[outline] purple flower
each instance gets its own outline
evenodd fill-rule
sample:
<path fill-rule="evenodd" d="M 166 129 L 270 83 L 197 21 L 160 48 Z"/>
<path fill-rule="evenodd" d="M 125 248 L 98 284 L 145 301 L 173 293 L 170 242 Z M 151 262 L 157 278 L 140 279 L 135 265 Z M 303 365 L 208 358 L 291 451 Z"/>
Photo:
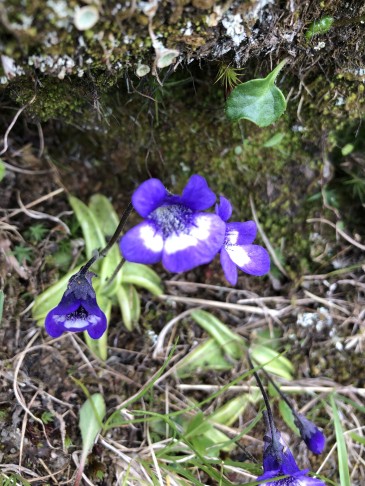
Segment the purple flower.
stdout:
<path fill-rule="evenodd" d="M 295 460 L 290 450 L 286 445 L 283 440 L 280 433 L 276 429 L 274 441 L 270 432 L 268 430 L 264 438 L 264 447 L 263 464 L 264 474 L 258 477 L 256 481 L 262 481 L 270 479 L 274 480 L 263 483 L 267 486 L 325 486 L 321 480 L 307 476 L 308 470 L 300 470 L 297 465 Z M 274 479 L 283 476 L 288 476 L 281 479 Z"/>
<path fill-rule="evenodd" d="M 48 334 L 52 337 L 58 337 L 66 331 L 74 332 L 87 331 L 91 338 L 98 339 L 103 335 L 107 327 L 107 320 L 105 315 L 97 304 L 95 292 L 92 286 L 91 280 L 94 275 L 92 272 L 86 272 L 81 269 L 78 273 L 72 276 L 68 282 L 68 286 L 59 304 L 47 314 L 45 321 L 45 328 Z"/>
<path fill-rule="evenodd" d="M 168 271 L 177 273 L 187 271 L 197 266 L 210 262 L 222 247 L 225 231 L 225 224 L 218 215 L 200 212 L 214 205 L 216 197 L 209 188 L 205 179 L 198 175 L 192 175 L 180 196 L 169 193 L 160 180 L 152 178 L 142 183 L 132 195 L 132 204 L 136 210 L 145 220 L 128 231 L 121 240 L 120 245 L 121 252 L 127 261 L 138 263 L 153 264 L 160 261 Z"/>
<path fill-rule="evenodd" d="M 224 243 L 220 253 L 221 264 L 226 278 L 229 283 L 234 286 L 237 282 L 238 274 L 237 267 L 249 274 L 257 276 L 261 276 L 267 273 L 270 269 L 270 260 L 268 252 L 262 247 L 258 245 L 253 245 L 252 243 L 256 237 L 257 229 L 256 225 L 254 221 L 248 221 L 243 223 L 237 222 L 227 223 Z M 232 211 L 232 207 L 229 201 L 225 198 L 221 196 L 219 205 L 216 205 L 216 213 L 225 223 L 231 217 Z"/>
<path fill-rule="evenodd" d="M 294 412 L 294 420 L 295 424 L 298 428 L 301 436 L 303 440 L 307 446 L 309 450 L 315 454 L 321 454 L 323 451 L 325 446 L 326 440 L 324 435 L 318 428 L 315 424 L 302 415 Z"/>

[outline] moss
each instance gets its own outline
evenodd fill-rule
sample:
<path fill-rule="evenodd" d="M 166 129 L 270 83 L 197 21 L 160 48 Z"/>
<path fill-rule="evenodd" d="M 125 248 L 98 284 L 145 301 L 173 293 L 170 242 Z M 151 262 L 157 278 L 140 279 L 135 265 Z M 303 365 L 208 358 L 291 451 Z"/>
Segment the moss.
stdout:
<path fill-rule="evenodd" d="M 27 109 L 28 116 L 37 120 L 44 121 L 53 118 L 61 118 L 70 123 L 74 122 L 76 114 L 85 113 L 85 109 L 90 109 L 90 105 L 92 98 L 92 90 L 84 84 L 78 84 L 71 80 L 61 80 L 48 78 L 44 78 L 38 85 L 36 91 L 33 84 L 25 77 L 17 79 L 17 82 L 11 85 L 10 96 L 19 106 L 23 106 L 30 102 L 32 98 L 36 95 L 36 99 Z"/>

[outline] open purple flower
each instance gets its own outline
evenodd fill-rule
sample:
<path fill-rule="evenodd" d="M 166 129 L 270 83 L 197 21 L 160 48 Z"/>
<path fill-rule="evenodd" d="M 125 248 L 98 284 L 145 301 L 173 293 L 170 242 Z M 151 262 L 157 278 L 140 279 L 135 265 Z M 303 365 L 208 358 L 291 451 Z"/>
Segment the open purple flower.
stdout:
<path fill-rule="evenodd" d="M 127 261 L 138 263 L 153 264 L 160 261 L 168 271 L 177 273 L 187 271 L 197 266 L 210 262 L 219 251 L 223 243 L 226 225 L 218 215 L 200 212 L 214 205 L 216 197 L 209 188 L 205 179 L 198 175 L 193 175 L 188 181 L 181 196 L 170 194 L 159 179 L 152 178 L 142 183 L 132 195 L 132 204 L 136 210 L 145 220 L 128 231 L 121 240 L 120 245 L 121 252 Z"/>
<path fill-rule="evenodd" d="M 295 424 L 298 428 L 301 436 L 303 440 L 307 446 L 309 450 L 315 454 L 321 454 L 323 451 L 325 446 L 326 440 L 324 435 L 315 424 L 302 415 L 294 412 L 294 420 Z"/>
<path fill-rule="evenodd" d="M 256 237 L 257 229 L 256 225 L 254 221 L 249 221 L 245 222 L 232 222 L 226 224 L 226 230 L 224 242 L 220 254 L 221 264 L 227 281 L 232 285 L 236 285 L 238 277 L 237 267 L 250 275 L 261 276 L 267 273 L 270 269 L 270 258 L 268 253 L 262 246 L 251 244 Z M 216 205 L 216 213 L 223 221 L 227 222 L 231 216 L 232 212 L 232 207 L 229 201 L 225 198 L 221 196 L 219 205 Z"/>
<path fill-rule="evenodd" d="M 269 428 L 264 436 L 264 447 L 263 464 L 264 474 L 258 477 L 256 481 L 268 481 L 264 483 L 267 486 L 326 486 L 320 479 L 307 476 L 308 470 L 300 470 L 297 465 L 295 460 L 290 450 L 284 442 L 279 431 L 275 431 L 274 441 Z M 275 479 L 285 475 L 285 478 Z M 273 481 L 266 480 L 273 479 Z"/>
<path fill-rule="evenodd" d="M 97 304 L 95 292 L 92 286 L 91 280 L 94 275 L 92 272 L 85 272 L 82 268 L 78 273 L 72 276 L 69 281 L 68 286 L 59 304 L 47 314 L 45 321 L 45 328 L 48 334 L 52 337 L 58 337 L 64 332 L 68 331 L 73 332 L 87 331 L 91 338 L 98 339 L 103 335 L 107 327 L 107 320 L 105 315 Z"/>

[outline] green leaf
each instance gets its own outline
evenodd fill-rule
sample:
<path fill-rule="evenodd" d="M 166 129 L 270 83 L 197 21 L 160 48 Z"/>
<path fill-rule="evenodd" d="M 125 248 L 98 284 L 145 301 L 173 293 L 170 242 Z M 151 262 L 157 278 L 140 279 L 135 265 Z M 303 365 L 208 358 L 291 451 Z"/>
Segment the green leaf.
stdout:
<path fill-rule="evenodd" d="M 121 254 L 118 245 L 114 244 L 112 247 L 104 258 L 101 263 L 101 267 L 99 275 L 100 277 L 100 288 L 101 294 L 111 297 L 111 296 L 115 295 L 122 281 L 122 273 L 120 269 L 117 274 L 111 283 L 108 282 L 121 260 Z"/>
<path fill-rule="evenodd" d="M 360 444 L 365 445 L 365 437 L 363 436 L 361 436 L 353 432 L 350 432 L 350 437 L 356 442 Z"/>
<path fill-rule="evenodd" d="M 90 396 L 82 406 L 79 413 L 79 427 L 81 432 L 83 447 L 83 454 L 87 455 L 92 448 L 96 438 L 102 427 L 102 422 L 106 413 L 106 408 L 104 398 L 99 392 Z"/>
<path fill-rule="evenodd" d="M 119 305 L 121 310 L 123 321 L 125 326 L 128 331 L 132 331 L 139 319 L 140 315 L 140 298 L 138 293 L 133 285 L 129 284 L 122 284 L 118 289 L 116 293 Z"/>
<path fill-rule="evenodd" d="M 104 195 L 100 194 L 94 194 L 90 199 L 89 203 L 89 207 L 91 211 L 95 217 L 102 231 L 105 236 L 111 236 L 115 231 L 117 227 L 119 222 L 119 218 L 117 214 L 109 200 Z"/>
<path fill-rule="evenodd" d="M 329 16 L 325 16 L 311 23 L 305 35 L 306 39 L 308 40 L 312 39 L 312 37 L 319 34 L 323 34 L 330 30 L 333 24 L 334 20 L 334 18 Z"/>
<path fill-rule="evenodd" d="M 177 364 L 177 375 L 182 378 L 196 374 L 205 370 L 212 370 L 219 371 L 228 370 L 233 367 L 233 363 L 229 363 L 225 358 L 221 346 L 213 339 L 209 339 L 195 348 Z"/>
<path fill-rule="evenodd" d="M 275 85 L 275 81 L 278 74 L 286 62 L 284 59 L 266 78 L 255 79 L 238 85 L 231 93 L 226 102 L 226 109 L 227 117 L 232 121 L 236 121 L 242 119 L 246 119 L 254 123 L 260 127 L 265 127 L 275 122 L 284 112 L 286 108 L 286 103 L 284 95 Z"/>
<path fill-rule="evenodd" d="M 332 409 L 333 413 L 333 417 L 335 429 L 337 448 L 339 468 L 340 480 L 341 486 L 351 486 L 347 449 L 345 440 L 338 411 L 333 395 L 330 398 L 330 402 Z"/>
<path fill-rule="evenodd" d="M 222 349 L 224 354 L 232 358 L 237 360 L 241 358 L 246 348 L 246 344 L 244 339 L 230 330 L 227 326 L 213 315 L 208 312 L 201 310 L 196 310 L 191 313 L 191 317 L 212 337 L 213 337 Z"/>
<path fill-rule="evenodd" d="M 258 391 L 254 392 L 246 393 L 232 399 L 227 402 L 213 413 L 209 418 L 210 422 L 216 423 L 224 425 L 229 426 L 233 425 L 239 417 L 243 415 L 247 407 L 251 403 L 255 403 L 260 395 Z"/>
<path fill-rule="evenodd" d="M 189 439 L 195 436 L 203 434 L 208 431 L 211 427 L 211 426 L 208 422 L 207 424 L 206 418 L 203 413 L 204 412 L 198 412 L 194 417 L 187 422 L 186 428 L 186 432 L 184 436 L 185 439 Z"/>
<path fill-rule="evenodd" d="M 285 356 L 281 355 L 276 351 L 266 346 L 260 345 L 255 345 L 250 348 L 250 353 L 255 362 L 262 366 L 268 373 L 272 373 L 282 377 L 288 380 L 292 380 L 293 366 L 289 360 Z"/>
<path fill-rule="evenodd" d="M 92 257 L 93 251 L 104 248 L 106 244 L 104 236 L 102 231 L 93 213 L 82 201 L 77 198 L 73 196 L 69 196 L 69 201 L 74 211 L 76 217 L 81 227 L 85 241 L 86 253 L 87 258 L 89 259 Z"/>
<path fill-rule="evenodd" d="M 285 136 L 285 133 L 283 133 L 279 132 L 275 134 L 268 140 L 263 144 L 263 147 L 268 148 L 273 147 L 281 143 Z"/>
<path fill-rule="evenodd" d="M 2 321 L 3 310 L 4 298 L 4 293 L 1 289 L 0 291 L 0 325 Z"/>
<path fill-rule="evenodd" d="M 293 414 L 290 407 L 289 406 L 284 400 L 280 400 L 279 403 L 279 410 L 283 419 L 284 419 L 285 423 L 290 427 L 292 431 L 298 435 L 298 429 L 295 424 Z"/>
<path fill-rule="evenodd" d="M 350 143 L 347 143 L 341 150 L 341 154 L 344 156 L 346 156 L 352 153 L 354 149 L 354 145 Z"/>
<path fill-rule="evenodd" d="M 4 163 L 2 159 L 0 159 L 0 182 L 2 181 L 5 176 L 5 173 L 6 171 Z"/>
<path fill-rule="evenodd" d="M 145 265 L 134 263 L 129 262 L 125 262 L 123 266 L 121 271 L 122 275 L 122 281 L 124 284 L 128 283 L 143 287 L 155 295 L 162 295 L 163 291 L 161 287 L 161 280 L 157 273 Z"/>
<path fill-rule="evenodd" d="M 80 266 L 67 273 L 67 274 L 47 289 L 42 293 L 36 297 L 32 310 L 32 317 L 36 320 L 38 325 L 44 325 L 44 319 L 50 310 L 57 306 L 59 303 L 65 290 L 66 290 L 68 281 L 72 275 L 76 274 L 80 269 L 82 265 Z"/>

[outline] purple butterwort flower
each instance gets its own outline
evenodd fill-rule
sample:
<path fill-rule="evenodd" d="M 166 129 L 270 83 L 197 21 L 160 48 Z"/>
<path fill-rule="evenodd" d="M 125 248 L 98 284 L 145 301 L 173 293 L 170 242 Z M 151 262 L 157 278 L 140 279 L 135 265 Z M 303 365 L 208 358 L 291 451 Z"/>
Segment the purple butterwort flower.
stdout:
<path fill-rule="evenodd" d="M 128 231 L 121 240 L 120 245 L 121 252 L 127 261 L 146 264 L 153 264 L 160 261 L 168 271 L 177 273 L 187 271 L 197 266 L 210 262 L 219 251 L 223 243 L 226 225 L 218 215 L 200 212 L 214 205 L 216 197 L 209 188 L 205 179 L 198 175 L 193 175 L 188 181 L 181 196 L 173 195 L 167 190 L 159 179 L 152 178 L 142 183 L 132 195 L 132 204 L 136 210 L 145 220 Z"/>
<path fill-rule="evenodd" d="M 57 337 L 66 331 L 74 332 L 87 331 L 91 338 L 98 339 L 103 335 L 107 327 L 107 320 L 105 315 L 97 304 L 95 292 L 92 286 L 91 279 L 95 274 L 91 272 L 86 272 L 82 269 L 70 278 L 67 288 L 59 304 L 47 314 L 45 321 L 45 329 L 51 337 Z"/>
<path fill-rule="evenodd" d="M 315 454 L 321 454 L 323 451 L 325 446 L 326 440 L 324 435 L 315 424 L 302 415 L 294 412 L 294 420 L 295 424 L 298 428 L 301 436 L 303 440 L 307 446 L 309 450 Z"/>
<path fill-rule="evenodd" d="M 325 486 L 321 480 L 307 476 L 308 470 L 300 470 L 297 465 L 295 460 L 290 450 L 284 442 L 279 431 L 275 430 L 275 440 L 272 440 L 271 433 L 268 428 L 264 438 L 264 447 L 263 464 L 264 474 L 258 477 L 256 481 L 262 481 L 270 479 L 274 480 L 263 483 L 268 486 Z M 283 476 L 288 476 L 281 479 L 274 479 Z"/>
<path fill-rule="evenodd" d="M 238 277 L 237 267 L 249 274 L 257 276 L 261 276 L 267 273 L 270 269 L 270 260 L 268 252 L 262 246 L 251 244 L 256 237 L 257 229 L 256 225 L 254 221 L 238 222 L 227 223 L 224 243 L 220 253 L 221 264 L 227 281 L 232 285 L 236 285 Z M 229 201 L 221 195 L 220 204 L 216 204 L 216 213 L 225 223 L 231 217 L 232 211 L 232 207 Z"/>

